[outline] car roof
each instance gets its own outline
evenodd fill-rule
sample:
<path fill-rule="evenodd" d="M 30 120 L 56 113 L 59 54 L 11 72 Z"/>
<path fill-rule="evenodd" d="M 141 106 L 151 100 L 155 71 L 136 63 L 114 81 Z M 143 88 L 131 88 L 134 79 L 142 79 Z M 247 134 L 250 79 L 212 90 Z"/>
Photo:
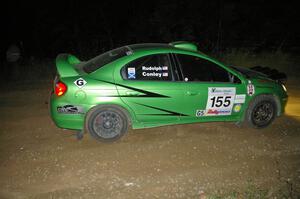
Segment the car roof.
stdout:
<path fill-rule="evenodd" d="M 126 47 L 133 51 L 137 51 L 156 50 L 171 50 L 179 52 L 177 51 L 191 52 L 195 52 L 199 54 L 207 56 L 206 54 L 202 52 L 197 49 L 190 49 L 190 47 L 183 47 L 179 45 L 184 44 L 190 44 L 194 45 L 194 44 L 187 42 L 174 42 L 172 43 L 167 44 L 165 43 L 144 43 L 128 45 Z"/>
<path fill-rule="evenodd" d="M 174 47 L 168 44 L 160 43 L 142 43 L 140 44 L 134 44 L 126 46 L 128 47 L 132 50 L 134 51 L 141 50 L 156 49 L 160 48 L 161 49 L 174 49 Z"/>

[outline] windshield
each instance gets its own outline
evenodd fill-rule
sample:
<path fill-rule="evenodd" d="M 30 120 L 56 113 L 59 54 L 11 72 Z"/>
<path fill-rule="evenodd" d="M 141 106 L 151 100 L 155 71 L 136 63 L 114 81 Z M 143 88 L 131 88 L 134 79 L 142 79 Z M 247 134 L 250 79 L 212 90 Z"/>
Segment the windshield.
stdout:
<path fill-rule="evenodd" d="M 86 73 L 90 73 L 93 72 L 107 64 L 112 62 L 124 56 L 132 54 L 132 50 L 129 47 L 125 46 L 126 47 L 121 47 L 107 52 L 100 55 L 88 61 L 83 63 L 82 67 L 83 69 Z"/>

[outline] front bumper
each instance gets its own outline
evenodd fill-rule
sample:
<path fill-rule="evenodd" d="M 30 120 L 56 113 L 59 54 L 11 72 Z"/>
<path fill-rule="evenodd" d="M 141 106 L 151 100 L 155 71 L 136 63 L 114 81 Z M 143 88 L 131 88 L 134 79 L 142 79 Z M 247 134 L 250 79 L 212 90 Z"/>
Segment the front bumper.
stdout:
<path fill-rule="evenodd" d="M 287 105 L 288 100 L 288 96 L 284 97 L 286 98 L 282 98 L 281 103 L 281 112 L 278 114 L 279 116 L 285 113 L 285 109 Z"/>

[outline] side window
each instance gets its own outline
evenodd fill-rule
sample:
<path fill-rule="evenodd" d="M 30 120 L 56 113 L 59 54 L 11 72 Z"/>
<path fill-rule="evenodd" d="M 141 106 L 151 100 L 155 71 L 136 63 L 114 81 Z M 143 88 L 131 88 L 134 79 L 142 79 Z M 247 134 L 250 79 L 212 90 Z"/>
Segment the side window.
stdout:
<path fill-rule="evenodd" d="M 177 54 L 178 61 L 179 61 L 182 68 L 183 72 L 185 78 L 188 78 L 188 81 L 195 81 L 214 82 L 230 82 L 230 78 L 229 74 L 226 70 L 219 66 L 214 63 L 204 59 L 194 56 L 179 54 Z"/>
<path fill-rule="evenodd" d="M 129 63 L 122 68 L 122 76 L 124 79 L 133 80 L 146 80 L 167 81 L 172 81 L 172 76 L 173 78 L 172 72 L 169 55 L 167 54 L 156 54 L 154 55 L 150 55 L 143 57 L 137 59 Z"/>

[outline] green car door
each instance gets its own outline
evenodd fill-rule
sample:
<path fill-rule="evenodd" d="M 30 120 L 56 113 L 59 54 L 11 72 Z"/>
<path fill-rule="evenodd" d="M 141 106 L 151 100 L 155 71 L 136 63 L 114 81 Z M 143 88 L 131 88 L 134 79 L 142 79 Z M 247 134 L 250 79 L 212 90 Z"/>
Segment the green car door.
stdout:
<path fill-rule="evenodd" d="M 185 80 L 184 98 L 184 102 L 187 106 L 184 112 L 189 117 L 182 117 L 182 121 L 191 122 L 196 120 L 203 121 L 233 121 L 238 120 L 244 109 L 246 100 L 246 88 L 241 79 L 213 61 L 205 59 L 200 56 L 196 56 L 184 54 L 174 54 L 174 58 L 175 58 L 182 71 L 184 82 Z"/>
<path fill-rule="evenodd" d="M 177 123 L 182 115 L 185 109 L 182 105 L 184 100 L 183 90 L 185 86 L 185 82 L 175 81 L 177 78 L 177 71 L 172 69 L 173 68 L 169 53 L 161 53 L 159 54 L 145 55 L 130 62 L 121 68 L 121 78 L 116 80 L 117 89 L 121 98 L 133 111 L 138 121 L 145 124 L 145 126 L 151 126 L 151 123 L 155 124 L 159 123 L 161 125 L 171 123 Z"/>

